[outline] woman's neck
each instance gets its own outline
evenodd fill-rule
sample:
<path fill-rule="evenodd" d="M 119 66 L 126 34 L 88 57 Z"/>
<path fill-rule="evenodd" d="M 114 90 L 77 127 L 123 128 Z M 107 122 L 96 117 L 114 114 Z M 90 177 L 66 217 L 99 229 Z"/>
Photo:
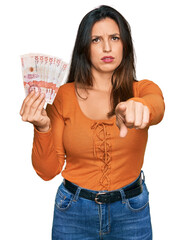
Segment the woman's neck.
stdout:
<path fill-rule="evenodd" d="M 93 89 L 96 90 L 110 92 L 112 89 L 112 85 L 111 81 L 112 73 L 104 73 L 94 72 L 92 73 L 93 79 Z"/>

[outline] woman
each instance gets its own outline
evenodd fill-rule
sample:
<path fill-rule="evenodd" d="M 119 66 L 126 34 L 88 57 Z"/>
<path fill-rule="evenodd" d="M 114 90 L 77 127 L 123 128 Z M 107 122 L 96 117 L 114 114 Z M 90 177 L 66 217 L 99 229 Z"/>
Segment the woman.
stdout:
<path fill-rule="evenodd" d="M 52 239 L 68 239 L 97 239 L 152 240 L 152 232 L 147 188 L 145 184 L 144 175 L 141 171 L 147 139 L 148 127 L 159 122 L 163 119 L 164 109 L 164 103 L 162 93 L 158 86 L 151 81 L 147 80 L 137 81 L 135 77 L 134 53 L 129 24 L 119 12 L 108 6 L 102 6 L 91 11 L 83 18 L 78 30 L 76 41 L 73 52 L 70 71 L 67 83 L 60 87 L 53 105 L 48 105 L 45 112 L 43 108 L 45 102 L 44 96 L 32 91 L 24 100 L 20 113 L 24 121 L 31 122 L 34 126 L 34 138 L 32 154 L 33 167 L 39 176 L 45 180 L 50 180 L 62 171 L 63 181 L 59 188 L 56 196 L 52 235 Z M 66 167 L 62 170 L 66 160 Z"/>

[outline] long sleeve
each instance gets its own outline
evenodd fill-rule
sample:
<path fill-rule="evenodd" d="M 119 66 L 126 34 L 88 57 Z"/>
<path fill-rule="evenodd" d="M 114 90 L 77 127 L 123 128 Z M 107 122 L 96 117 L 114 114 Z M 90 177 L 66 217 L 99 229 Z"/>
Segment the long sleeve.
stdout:
<path fill-rule="evenodd" d="M 135 88 L 134 89 L 134 93 L 135 97 L 131 99 L 142 103 L 148 107 L 150 112 L 150 118 L 149 125 L 154 125 L 159 123 L 162 119 L 164 115 L 165 107 L 164 100 L 162 92 L 158 86 L 158 85 L 151 81 L 147 80 L 143 80 L 139 82 L 138 81 Z"/>
<path fill-rule="evenodd" d="M 36 172 L 41 178 L 45 180 L 49 180 L 53 178 L 60 173 L 64 164 L 65 157 L 65 153 L 63 145 L 63 137 L 64 121 L 62 115 L 62 103 L 60 91 L 59 91 L 52 105 L 47 105 L 46 111 L 51 121 L 51 127 L 49 131 L 44 133 L 40 132 L 34 127 L 34 136 L 32 154 L 32 163 L 34 168 Z"/>

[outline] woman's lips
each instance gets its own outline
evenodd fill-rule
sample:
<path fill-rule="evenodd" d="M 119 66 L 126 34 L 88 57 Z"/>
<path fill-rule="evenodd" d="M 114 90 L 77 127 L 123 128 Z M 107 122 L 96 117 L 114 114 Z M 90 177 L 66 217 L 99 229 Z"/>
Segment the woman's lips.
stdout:
<path fill-rule="evenodd" d="M 106 63 L 109 63 L 113 61 L 114 59 L 114 57 L 110 56 L 103 56 L 105 57 L 101 58 L 102 61 Z"/>

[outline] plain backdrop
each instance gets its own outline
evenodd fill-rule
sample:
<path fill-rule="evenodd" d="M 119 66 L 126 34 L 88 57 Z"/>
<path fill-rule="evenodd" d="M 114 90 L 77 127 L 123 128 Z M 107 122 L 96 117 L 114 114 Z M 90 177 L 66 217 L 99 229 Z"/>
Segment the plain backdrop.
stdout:
<path fill-rule="evenodd" d="M 0 3 L 0 77 L 1 92 L 0 97 L 0 134 L 1 138 L 0 149 L 0 218 L 1 222 L 0 229 L 0 239 L 5 240 L 15 239 L 24 240 L 50 240 L 55 194 L 63 178 L 59 175 L 47 183 L 37 176 L 32 167 L 31 160 L 31 152 L 33 136 L 33 128 L 31 124 L 22 122 L 19 112 L 24 98 L 24 93 L 20 59 L 21 54 L 35 52 L 49 54 L 60 57 L 69 63 L 73 48 L 78 26 L 83 16 L 92 9 L 102 4 L 110 5 L 120 11 L 130 24 L 137 58 L 137 80 L 148 79 L 157 83 L 163 92 L 166 105 L 165 117 L 159 125 L 150 127 L 148 141 L 143 168 L 150 194 L 150 203 L 154 240 L 180 240 L 185 239 L 184 224 L 184 162 L 185 158 L 184 123 L 185 116 L 184 111 L 184 68 L 185 44 L 184 26 L 185 18 L 183 1 L 157 0 L 102 0 L 81 1 L 44 0 L 20 1 L 7 0 Z"/>

